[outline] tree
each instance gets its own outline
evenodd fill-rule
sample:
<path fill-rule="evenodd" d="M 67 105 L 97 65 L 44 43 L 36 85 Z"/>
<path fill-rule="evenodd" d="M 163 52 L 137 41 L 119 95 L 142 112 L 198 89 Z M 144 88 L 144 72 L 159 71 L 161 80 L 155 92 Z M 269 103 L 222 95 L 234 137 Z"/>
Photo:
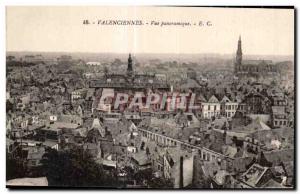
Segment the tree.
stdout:
<path fill-rule="evenodd" d="M 8 153 L 6 153 L 6 180 L 8 180 L 18 178 L 22 178 L 26 176 L 27 169 L 22 159 L 17 159 L 12 156 L 12 154 Z"/>
<path fill-rule="evenodd" d="M 167 179 L 160 177 L 161 178 L 153 177 L 148 183 L 149 187 L 151 188 L 164 189 L 173 188 L 174 186 L 172 181 L 170 180 L 172 179 Z"/>
<path fill-rule="evenodd" d="M 58 151 L 51 149 L 44 156 L 42 161 L 43 167 L 42 166 L 43 171 L 47 177 L 50 186 L 69 186 L 78 187 L 82 186 L 86 187 L 90 186 L 109 187 L 116 187 L 117 183 L 116 179 L 112 172 L 105 172 L 101 165 L 96 163 L 88 152 L 83 150 L 82 148 L 75 147 L 70 150 L 66 151 Z"/>
<path fill-rule="evenodd" d="M 152 175 L 153 174 L 151 169 L 144 169 L 146 170 L 141 170 L 137 171 L 134 175 L 134 179 L 136 180 L 138 184 L 142 184 L 146 183 L 147 184 L 150 179 L 151 179 Z"/>
<path fill-rule="evenodd" d="M 146 170 L 141 170 L 135 173 L 134 176 L 134 177 L 138 184 L 146 184 L 147 187 L 160 189 L 169 188 L 173 188 L 173 183 L 171 179 L 166 179 L 162 177 L 156 177 L 154 174 L 152 169 L 144 169 Z"/>

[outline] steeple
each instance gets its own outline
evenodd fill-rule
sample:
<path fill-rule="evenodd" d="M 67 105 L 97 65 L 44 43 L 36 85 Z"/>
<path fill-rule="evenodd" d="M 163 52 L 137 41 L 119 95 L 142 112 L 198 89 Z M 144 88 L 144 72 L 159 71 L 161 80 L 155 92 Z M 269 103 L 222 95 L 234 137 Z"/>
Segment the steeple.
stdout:
<path fill-rule="evenodd" d="M 133 72 L 132 61 L 131 54 L 129 54 L 128 62 L 127 73 L 132 73 Z"/>
<path fill-rule="evenodd" d="M 238 45 L 236 55 L 236 65 L 242 65 L 242 47 L 241 36 L 239 36 Z"/>

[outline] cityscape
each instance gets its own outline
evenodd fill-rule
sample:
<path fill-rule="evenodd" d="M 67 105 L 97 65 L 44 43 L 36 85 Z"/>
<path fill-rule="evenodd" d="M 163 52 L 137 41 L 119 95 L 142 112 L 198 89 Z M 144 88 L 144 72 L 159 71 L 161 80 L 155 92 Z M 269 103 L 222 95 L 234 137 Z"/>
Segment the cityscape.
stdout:
<path fill-rule="evenodd" d="M 199 72 L 193 68 L 195 64 L 180 64 L 175 61 L 161 63 L 158 59 L 150 61 L 158 73 L 147 71 L 137 71 L 137 66 L 142 69 L 141 65 L 135 62 L 135 54 L 129 54 L 127 61 L 116 59 L 110 63 L 92 62 L 74 59 L 69 55 L 62 55 L 57 58 L 47 59 L 41 55 L 7 56 L 7 100 L 6 104 L 7 116 L 7 184 L 13 183 L 22 184 L 20 180 L 33 179 L 38 183 L 53 186 L 70 186 L 123 188 L 294 188 L 294 69 L 292 61 L 282 61 L 275 64 L 268 60 L 243 60 L 241 36 L 239 37 L 233 66 Z M 163 98 L 154 103 L 153 94 L 164 96 L 164 106 L 161 106 Z M 164 73 L 165 66 L 177 67 L 168 72 Z M 194 109 L 188 109 L 193 96 Z M 124 101 L 124 94 L 131 100 Z M 151 102 L 146 106 L 147 98 Z"/>
<path fill-rule="evenodd" d="M 240 16 L 241 20 L 235 20 L 235 15 L 224 15 L 223 8 L 210 10 L 220 12 L 219 19 L 234 17 L 231 24 L 248 22 L 249 29 L 235 28 L 223 36 L 218 33 L 213 33 L 222 27 L 215 17 L 204 18 L 210 25 L 199 27 L 191 23 L 190 27 L 170 26 L 167 36 L 157 27 L 141 26 L 88 26 L 86 17 L 80 18 L 80 22 L 70 27 L 65 21 L 70 21 L 71 10 L 80 9 L 40 8 L 8 8 L 8 18 L 27 11 L 28 19 L 27 25 L 36 25 L 35 29 L 24 27 L 22 35 L 14 36 L 21 22 L 14 24 L 16 20 L 8 19 L 6 59 L 6 188 L 25 187 L 120 189 L 272 189 L 292 190 L 296 188 L 295 161 L 295 62 L 289 46 L 283 43 L 290 34 L 283 34 L 279 39 L 271 23 L 264 31 L 257 27 L 258 33 L 253 33 L 247 14 Z M 161 11 L 171 9 L 175 19 L 165 20 L 177 22 L 175 13 L 188 13 L 193 14 L 197 11 L 181 12 L 192 8 L 162 8 Z M 202 42 L 190 39 L 187 34 L 198 32 Z M 41 33 L 57 24 L 58 33 L 52 31 L 45 35 Z M 67 16 L 55 21 L 55 17 L 64 9 Z M 34 51 L 26 48 L 38 48 L 41 44 L 50 50 Z M 132 32 L 136 38 L 132 44 L 127 46 L 131 39 L 130 32 L 131 28 L 136 28 Z M 31 17 L 29 13 L 44 11 L 45 15 Z M 208 39 L 215 42 L 205 42 L 205 33 L 211 33 Z M 106 36 L 107 42 L 98 41 L 95 37 L 102 38 Z M 74 36 L 76 29 L 79 34 L 85 32 L 86 36 Z M 153 35 L 146 37 L 144 33 L 150 29 Z M 198 47 L 208 52 L 193 52 Z M 121 16 L 128 8 L 119 8 Z M 254 14 L 260 14 L 263 22 L 266 17 L 258 11 Z M 277 44 L 281 46 L 270 49 L 264 53 L 265 49 L 272 47 Z M 43 19 L 49 20 L 49 25 L 44 26 Z M 70 46 L 70 51 L 57 51 Z M 157 46 L 158 53 L 149 52 Z M 254 41 L 257 36 L 266 41 Z M 135 14 L 142 10 L 147 8 L 137 8 Z M 154 14 L 157 8 L 148 9 Z M 103 47 L 109 48 L 117 52 L 110 52 Z M 245 10 L 250 16 L 253 10 Z M 91 48 L 94 53 L 82 48 Z M 77 47 L 83 49 L 79 52 L 75 51 Z M 128 21 L 136 18 L 127 16 Z M 233 34 L 237 34 L 234 39 L 230 38 Z M 285 32 L 283 27 L 277 31 Z M 257 22 L 257 26 L 266 24 Z M 118 52 L 120 48 L 127 52 Z M 210 51 L 215 46 L 215 53 Z M 100 52 L 95 49 L 98 44 Z M 282 20 L 274 19 L 274 23 Z M 271 41 L 273 45 L 265 45 Z M 116 39 L 114 33 L 119 33 Z M 239 13 L 240 9 L 233 9 Z M 144 21 L 144 17 L 137 20 Z M 165 40 L 167 44 L 160 44 Z M 51 13 L 49 19 L 47 13 Z"/>

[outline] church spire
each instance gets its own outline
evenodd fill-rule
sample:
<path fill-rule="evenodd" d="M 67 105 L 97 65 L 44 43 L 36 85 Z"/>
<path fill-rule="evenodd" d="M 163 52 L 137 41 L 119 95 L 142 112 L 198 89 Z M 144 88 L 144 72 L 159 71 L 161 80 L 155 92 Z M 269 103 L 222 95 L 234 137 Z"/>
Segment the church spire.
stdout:
<path fill-rule="evenodd" d="M 241 65 L 242 63 L 242 45 L 241 36 L 240 34 L 238 42 L 238 46 L 236 54 L 236 63 L 237 65 Z"/>

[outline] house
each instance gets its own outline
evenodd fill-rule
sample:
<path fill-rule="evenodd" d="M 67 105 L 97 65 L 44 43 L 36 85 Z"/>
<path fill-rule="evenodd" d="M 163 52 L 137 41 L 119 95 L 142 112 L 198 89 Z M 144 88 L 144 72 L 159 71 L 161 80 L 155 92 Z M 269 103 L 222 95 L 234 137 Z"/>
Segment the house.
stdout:
<path fill-rule="evenodd" d="M 99 62 L 87 62 L 86 65 L 93 66 L 100 66 L 102 64 Z"/>
<path fill-rule="evenodd" d="M 219 101 L 215 95 L 212 95 L 207 102 L 203 102 L 202 105 L 202 117 L 205 118 L 209 118 L 209 119 L 213 117 L 218 117 L 220 115 L 221 111 L 221 105 Z"/>
<path fill-rule="evenodd" d="M 136 172 L 148 169 L 152 168 L 151 167 L 151 161 L 149 157 L 146 152 L 147 151 L 138 151 L 140 152 L 133 153 L 131 159 L 132 163 L 131 161 L 132 167 L 135 171 Z"/>
<path fill-rule="evenodd" d="M 83 117 L 83 113 L 84 113 L 82 106 L 79 105 L 76 110 L 76 114 L 81 117 Z"/>
<path fill-rule="evenodd" d="M 80 99 L 84 99 L 87 93 L 87 89 L 83 89 L 85 88 L 81 89 L 78 89 L 71 92 L 71 102 L 73 103 L 79 100 Z"/>
<path fill-rule="evenodd" d="M 46 147 L 57 150 L 58 151 L 59 150 L 59 146 L 58 142 L 54 141 L 47 140 L 42 143 L 45 147 Z"/>
<path fill-rule="evenodd" d="M 288 118 L 287 114 L 285 108 L 286 110 L 285 106 L 272 106 L 272 124 L 274 128 L 282 127 L 287 126 L 289 125 Z"/>
<path fill-rule="evenodd" d="M 292 148 L 293 142 L 293 138 L 294 136 L 292 130 L 288 128 L 282 128 L 270 129 L 266 128 L 266 130 L 259 130 L 253 131 L 246 136 L 244 140 L 244 145 L 245 149 L 254 151 L 256 153 L 260 151 L 261 150 L 267 151 L 283 149 L 288 149 Z"/>
<path fill-rule="evenodd" d="M 92 140 L 93 139 L 94 139 L 93 142 L 99 141 L 102 136 L 103 139 L 106 135 L 106 131 L 104 127 L 98 118 L 94 118 L 92 124 L 89 129 L 88 133 L 87 134 L 87 140 L 88 138 L 91 142 Z"/>
<path fill-rule="evenodd" d="M 237 102 L 232 101 L 226 96 L 224 96 L 220 102 L 221 104 L 221 115 L 225 116 L 227 118 L 232 118 L 235 114 L 238 108 L 239 103 Z"/>
<path fill-rule="evenodd" d="M 14 145 L 14 141 L 8 138 L 6 138 L 6 150 L 9 154 L 10 153 L 13 151 Z"/>
<path fill-rule="evenodd" d="M 15 128 L 11 130 L 10 131 L 9 133 L 12 139 L 21 138 L 27 137 L 34 134 L 34 132 L 26 129 L 16 128 Z"/>
<path fill-rule="evenodd" d="M 55 141 L 60 142 L 60 138 L 62 134 L 62 129 L 58 128 L 60 127 L 52 126 L 47 126 L 49 127 L 45 127 L 41 129 L 37 130 L 37 135 L 38 139 L 43 141 L 47 140 L 51 140 Z"/>
<path fill-rule="evenodd" d="M 287 162 L 283 162 L 282 165 L 284 172 L 284 176 L 283 180 L 282 185 L 289 187 L 293 186 L 294 184 L 295 186 L 294 170 L 294 161 L 289 161 Z"/>
<path fill-rule="evenodd" d="M 243 188 L 257 188 L 261 187 L 271 180 L 273 175 L 271 169 L 268 167 L 264 167 L 260 165 L 255 163 L 241 176 L 239 180 L 240 182 L 240 187 Z"/>
<path fill-rule="evenodd" d="M 58 122 L 73 124 L 77 125 L 78 127 L 82 125 L 83 124 L 83 120 L 82 117 L 76 114 L 68 114 L 70 115 L 64 114 L 62 114 L 58 116 L 57 119 Z"/>
<path fill-rule="evenodd" d="M 114 89 L 106 88 L 105 87 L 102 91 L 101 97 L 98 103 L 96 104 L 96 108 L 97 110 L 105 112 L 109 112 L 110 113 L 112 109 L 112 106 L 114 102 L 113 100 L 114 100 L 115 93 Z M 100 101 L 101 99 L 104 101 Z"/>
<path fill-rule="evenodd" d="M 116 169 L 117 167 L 117 161 L 105 159 L 103 159 L 102 162 L 103 168 L 107 170 Z"/>
<path fill-rule="evenodd" d="M 101 158 L 101 153 L 100 142 L 93 143 L 87 142 L 86 141 L 83 145 L 83 149 L 89 153 L 89 155 L 90 153 L 92 157 L 97 158 Z"/>
<path fill-rule="evenodd" d="M 244 100 L 245 101 L 241 102 L 246 104 L 246 113 L 249 114 L 269 114 L 271 111 L 271 100 L 266 96 L 256 91 L 252 90 L 246 95 Z"/>
<path fill-rule="evenodd" d="M 28 124 L 31 125 L 39 124 L 40 118 L 39 120 L 39 116 L 31 116 L 33 117 L 29 118 Z"/>
<path fill-rule="evenodd" d="M 34 168 L 42 165 L 41 161 L 43 156 L 46 152 L 44 147 L 39 145 L 34 145 L 36 146 L 28 146 L 24 148 L 22 148 L 22 150 L 25 154 L 24 155 L 26 156 L 27 164 L 28 168 Z"/>
<path fill-rule="evenodd" d="M 211 186 L 214 188 L 231 188 L 232 186 L 232 175 L 231 177 L 230 173 L 223 169 L 221 169 L 216 172 L 212 178 L 212 182 Z"/>
<path fill-rule="evenodd" d="M 186 187 L 192 184 L 193 174 L 193 154 L 183 150 L 177 147 L 173 148 L 169 148 L 165 150 L 165 152 L 163 156 L 164 161 L 163 166 L 163 174 L 166 179 L 170 179 L 173 182 L 174 188 L 181 188 Z"/>
<path fill-rule="evenodd" d="M 222 164 L 221 161 L 216 162 L 210 161 L 205 161 L 198 157 L 200 156 L 195 155 L 194 160 L 194 170 L 195 168 L 194 175 L 194 183 L 193 185 L 197 188 L 232 188 L 232 187 L 231 183 L 234 182 L 230 179 L 232 179 L 231 175 Z"/>

